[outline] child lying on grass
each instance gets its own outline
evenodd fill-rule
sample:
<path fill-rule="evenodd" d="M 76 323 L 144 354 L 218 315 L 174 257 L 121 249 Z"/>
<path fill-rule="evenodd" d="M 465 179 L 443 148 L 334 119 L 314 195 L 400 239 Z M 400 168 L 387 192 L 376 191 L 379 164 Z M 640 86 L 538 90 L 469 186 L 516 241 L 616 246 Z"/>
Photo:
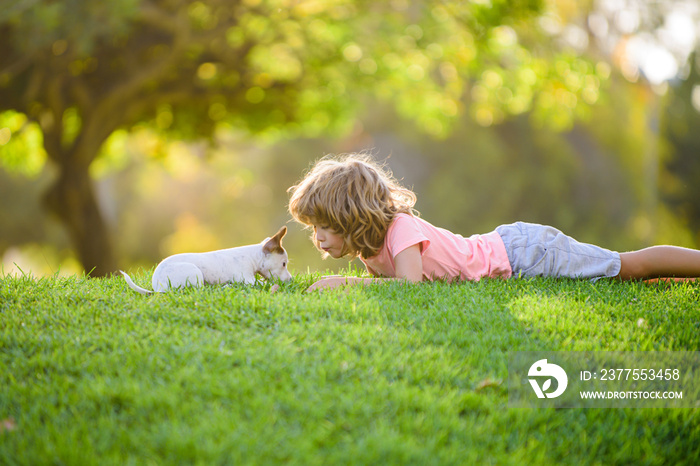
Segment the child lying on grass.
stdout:
<path fill-rule="evenodd" d="M 314 283 L 308 290 L 331 288 L 345 285 L 376 282 L 387 279 L 399 279 L 415 282 L 438 279 L 455 280 L 478 280 L 484 277 L 532 277 L 536 276 L 586 278 L 612 277 L 624 280 L 666 277 L 700 277 L 700 251 L 672 246 L 656 246 L 636 251 L 620 253 L 577 241 L 552 227 L 522 222 L 500 226 L 493 232 L 466 238 L 430 224 L 418 216 L 413 208 L 417 198 L 412 191 L 401 186 L 388 171 L 364 155 L 355 154 L 341 157 L 326 157 L 318 161 L 308 174 L 296 185 L 290 188 L 289 211 L 295 220 L 313 229 L 313 242 L 323 255 L 338 258 L 346 256 L 359 257 L 374 278 L 334 276 L 326 277 Z"/>

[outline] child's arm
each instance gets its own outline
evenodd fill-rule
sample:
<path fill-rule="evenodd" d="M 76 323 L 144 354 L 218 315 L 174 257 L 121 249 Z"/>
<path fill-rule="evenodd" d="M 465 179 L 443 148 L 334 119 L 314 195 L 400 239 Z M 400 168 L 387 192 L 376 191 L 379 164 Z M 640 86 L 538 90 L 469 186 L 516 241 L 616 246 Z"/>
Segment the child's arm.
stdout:
<path fill-rule="evenodd" d="M 311 291 L 325 289 L 332 289 L 340 286 L 377 283 L 389 280 L 405 280 L 414 283 L 420 282 L 423 278 L 421 253 L 419 244 L 415 244 L 397 254 L 394 259 L 396 271 L 396 278 L 374 278 L 354 277 L 334 276 L 326 277 L 312 284 L 306 291 Z"/>
<path fill-rule="evenodd" d="M 419 282 L 423 280 L 423 269 L 421 251 L 421 244 L 415 244 L 398 253 L 394 259 L 397 278 L 406 280 L 413 283 Z"/>

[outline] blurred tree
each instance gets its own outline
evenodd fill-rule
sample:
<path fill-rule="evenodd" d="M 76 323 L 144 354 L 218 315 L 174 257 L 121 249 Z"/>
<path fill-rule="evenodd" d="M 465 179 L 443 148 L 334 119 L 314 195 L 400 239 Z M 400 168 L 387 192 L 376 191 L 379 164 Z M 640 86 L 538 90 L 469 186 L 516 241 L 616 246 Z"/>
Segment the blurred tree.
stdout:
<path fill-rule="evenodd" d="M 662 192 L 663 197 L 681 217 L 687 220 L 691 228 L 696 232 L 695 241 L 700 243 L 700 178 L 700 134 L 697 130 L 700 126 L 700 73 L 693 71 L 688 79 L 675 85 L 668 97 L 669 102 L 667 115 L 664 117 L 662 130 L 668 140 L 664 162 L 669 173 L 662 172 L 663 179 Z"/>
<path fill-rule="evenodd" d="M 557 55 L 543 43 L 538 18 L 543 9 L 543 0 L 442 1 L 296 0 L 9 0 L 0 12 L 0 112 L 9 110 L 15 124 L 0 127 L 1 163 L 21 170 L 38 161 L 31 148 L 41 139 L 45 154 L 58 169 L 58 176 L 45 197 L 45 205 L 64 222 L 84 268 L 97 277 L 117 269 L 108 232 L 93 191 L 88 169 L 107 139 L 118 129 L 129 129 L 142 123 L 179 138 L 199 138 L 211 135 L 217 126 L 226 125 L 272 135 L 288 131 L 315 136 L 345 129 L 362 100 L 355 97 L 363 91 L 394 102 L 401 116 L 411 118 L 428 134 L 446 136 L 455 117 L 468 111 L 482 127 L 501 122 L 507 115 L 533 111 L 540 119 L 565 129 L 578 113 L 597 100 L 605 73 L 573 54 Z"/>

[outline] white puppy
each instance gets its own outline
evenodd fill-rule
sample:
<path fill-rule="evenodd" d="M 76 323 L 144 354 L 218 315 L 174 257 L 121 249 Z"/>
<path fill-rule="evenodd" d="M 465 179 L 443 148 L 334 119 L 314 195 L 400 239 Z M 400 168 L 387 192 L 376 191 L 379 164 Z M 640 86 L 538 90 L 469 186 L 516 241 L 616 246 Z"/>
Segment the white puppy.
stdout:
<path fill-rule="evenodd" d="M 268 238 L 258 244 L 202 253 L 184 253 L 171 256 L 160 262 L 153 273 L 152 282 L 153 291 L 142 288 L 135 284 L 125 272 L 121 272 L 130 288 L 142 294 L 147 294 L 166 291 L 170 288 L 177 288 L 189 286 L 199 287 L 203 284 L 222 284 L 230 282 L 242 282 L 250 285 L 255 282 L 256 272 L 267 279 L 274 277 L 286 282 L 292 278 L 287 268 L 288 256 L 281 244 L 282 239 L 285 235 L 287 230 L 286 226 L 280 229 L 272 238 Z"/>

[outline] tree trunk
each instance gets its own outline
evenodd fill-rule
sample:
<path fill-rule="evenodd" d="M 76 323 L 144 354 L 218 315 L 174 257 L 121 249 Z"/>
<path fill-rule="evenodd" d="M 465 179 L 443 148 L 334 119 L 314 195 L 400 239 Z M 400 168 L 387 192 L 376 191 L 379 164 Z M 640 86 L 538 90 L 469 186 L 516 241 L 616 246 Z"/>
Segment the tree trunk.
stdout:
<path fill-rule="evenodd" d="M 59 163 L 59 177 L 46 194 L 45 201 L 49 211 L 57 215 L 67 229 L 79 259 L 87 273 L 93 277 L 105 276 L 117 270 L 116 261 L 114 257 L 107 227 L 101 215 L 96 200 L 87 165 L 76 163 L 74 160 L 66 163 Z"/>

